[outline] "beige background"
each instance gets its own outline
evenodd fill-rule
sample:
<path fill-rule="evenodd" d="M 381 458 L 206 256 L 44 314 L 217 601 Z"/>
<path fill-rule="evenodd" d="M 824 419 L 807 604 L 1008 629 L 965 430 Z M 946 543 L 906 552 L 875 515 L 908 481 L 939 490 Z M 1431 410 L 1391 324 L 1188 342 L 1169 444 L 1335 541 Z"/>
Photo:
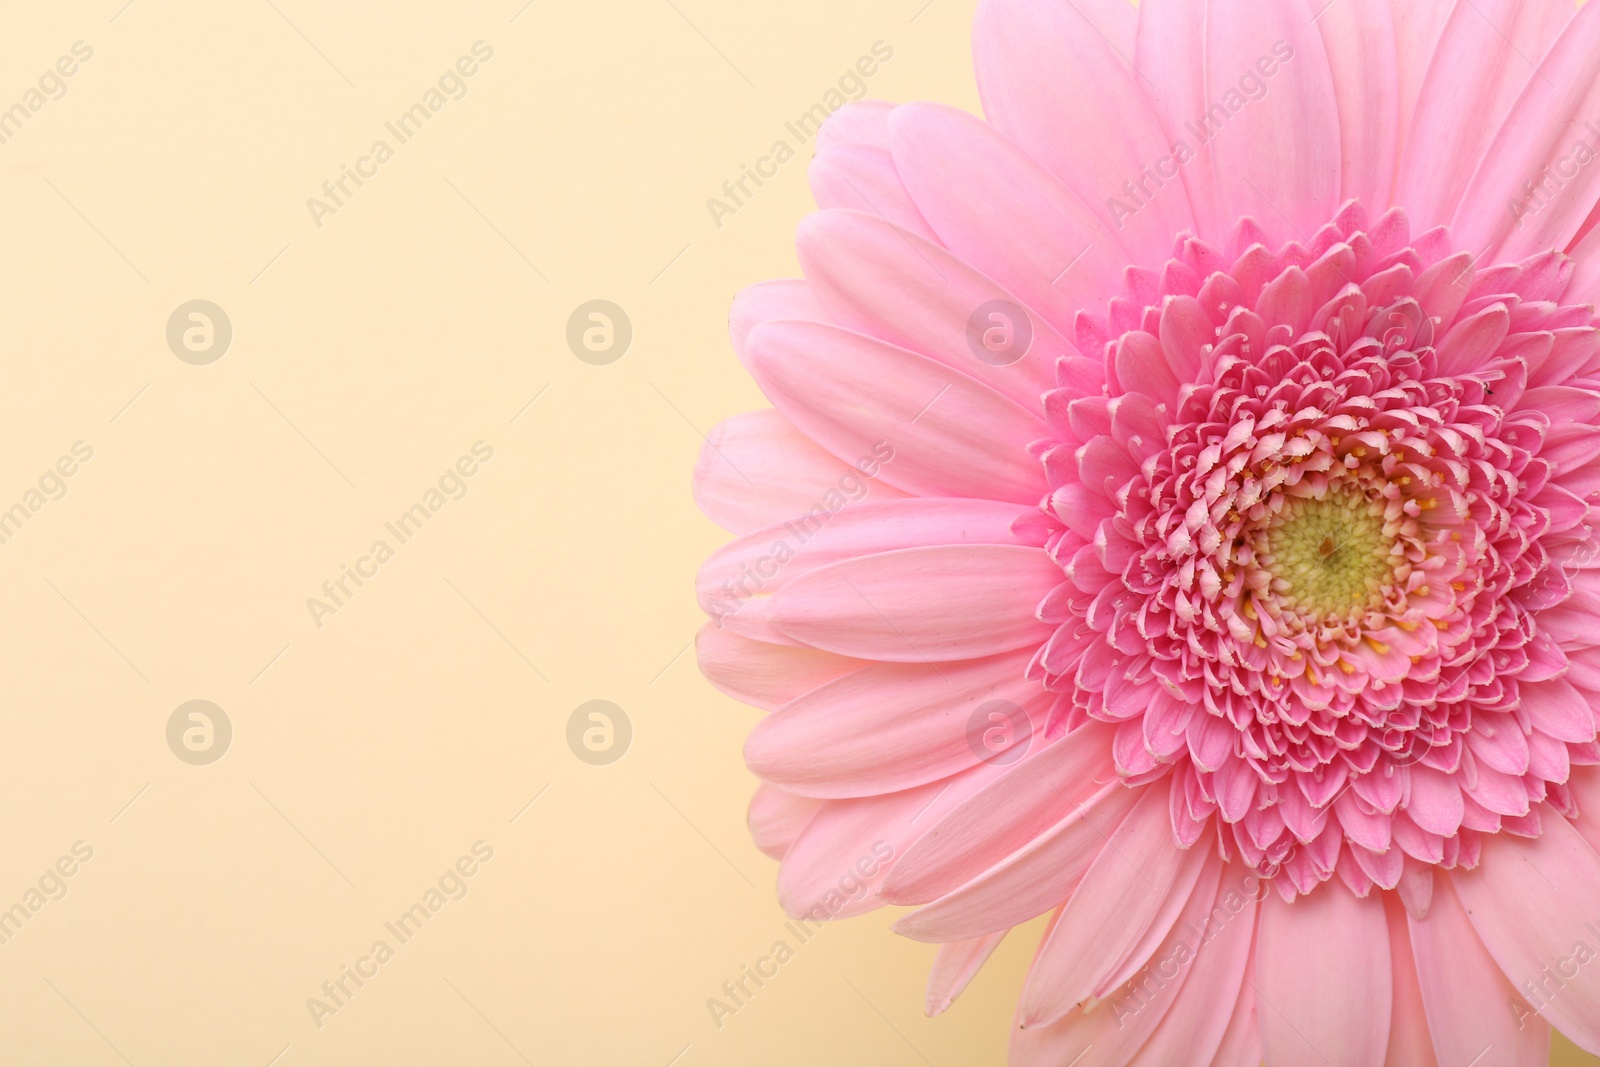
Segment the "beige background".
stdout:
<path fill-rule="evenodd" d="M 296 0 L 98 0 L 2 6 L 0 110 L 82 40 L 94 54 L 0 151 L 0 194 L 7 206 L 0 292 L 0 509 L 11 506 L 80 439 L 95 453 L 0 550 L 4 730 L 0 764 L 0 909 L 19 900 L 79 840 L 94 854 L 0 951 L 0 1059 L 9 1064 L 313 1064 L 962 1065 L 997 1063 L 1034 931 L 1012 937 L 951 1013 L 930 1022 L 920 1012 L 930 948 L 890 936 L 884 913 L 825 929 L 719 1030 L 704 1002 L 786 933 L 773 897 L 775 866 L 748 843 L 741 741 L 755 714 L 710 690 L 693 667 L 693 568 L 724 536 L 694 511 L 687 484 L 702 433 L 726 415 L 763 404 L 725 341 L 726 305 L 744 284 L 796 271 L 789 237 L 809 203 L 802 153 L 719 229 L 704 204 L 880 40 L 894 48 L 869 94 L 977 105 L 967 50 L 973 1 L 525 0 L 335 5 Z M 494 858 L 319 1029 L 306 1005 L 401 914 L 480 839 Z M 634 343 L 613 366 L 580 363 L 563 340 L 568 315 L 590 298 L 615 300 L 632 317 Z M 632 720 L 634 741 L 619 763 L 589 767 L 567 749 L 567 717 L 589 699 L 614 700 Z M 210 366 L 181 363 L 164 340 L 169 314 L 195 298 L 217 302 L 233 322 L 232 347 Z M 217 763 L 192 767 L 167 748 L 167 718 L 190 699 L 214 700 L 233 723 L 232 745 Z M 407 545 L 383 530 L 480 439 L 495 455 Z M 481 39 L 494 55 L 409 144 L 383 130 Z M 397 553 L 319 629 L 305 602 L 382 537 Z M 382 136 L 396 155 L 318 228 L 305 202 Z"/>

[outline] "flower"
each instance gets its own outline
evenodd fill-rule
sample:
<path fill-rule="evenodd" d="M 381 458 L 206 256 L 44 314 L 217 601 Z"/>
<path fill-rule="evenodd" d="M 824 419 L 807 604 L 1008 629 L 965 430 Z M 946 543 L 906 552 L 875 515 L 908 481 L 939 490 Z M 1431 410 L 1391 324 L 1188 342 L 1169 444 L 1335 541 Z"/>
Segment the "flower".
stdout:
<path fill-rule="evenodd" d="M 732 312 L 733 346 L 776 409 L 728 419 L 710 436 L 695 477 L 702 510 L 738 536 L 700 574 L 702 671 L 721 690 L 770 713 L 750 735 L 745 757 L 762 782 L 750 810 L 757 845 L 781 860 L 778 895 L 791 914 L 825 919 L 907 904 L 898 932 L 941 945 L 927 995 L 932 1014 L 950 1004 L 1012 926 L 1051 914 L 1022 994 L 1010 1052 L 1014 1064 L 1537 1064 L 1547 1059 L 1551 1028 L 1600 1053 L 1600 559 L 1591 511 L 1600 499 L 1600 66 L 1600 8 L 1543 0 L 1213 0 L 983 0 L 974 35 L 984 121 L 939 105 L 849 104 L 822 127 L 810 178 L 821 210 L 799 227 L 800 280 L 765 282 L 741 293 Z"/>

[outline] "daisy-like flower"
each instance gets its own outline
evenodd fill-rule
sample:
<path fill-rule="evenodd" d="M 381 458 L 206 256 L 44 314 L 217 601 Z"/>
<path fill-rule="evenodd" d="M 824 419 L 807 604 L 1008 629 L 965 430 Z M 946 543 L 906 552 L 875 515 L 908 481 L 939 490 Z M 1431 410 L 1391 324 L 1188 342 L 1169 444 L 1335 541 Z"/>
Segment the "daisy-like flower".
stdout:
<path fill-rule="evenodd" d="M 820 919 L 909 904 L 896 930 L 939 945 L 928 1010 L 946 1008 L 1013 925 L 1051 915 L 1021 996 L 1010 1059 L 1024 1065 L 1535 1065 L 1547 1060 L 1551 1028 L 1600 1053 L 1600 555 L 1593 529 L 1600 485 L 1600 4 L 1546 0 L 1142 0 L 984 0 L 974 35 L 985 121 L 939 105 L 849 104 L 822 127 L 810 178 L 821 209 L 798 232 L 803 279 L 756 284 L 733 307 L 733 346 L 776 409 L 728 419 L 711 435 L 695 479 L 701 508 L 738 537 L 701 571 L 701 668 L 717 687 L 770 713 L 748 739 L 747 760 L 762 782 L 750 812 L 757 844 L 782 862 L 778 894 L 790 913 Z"/>

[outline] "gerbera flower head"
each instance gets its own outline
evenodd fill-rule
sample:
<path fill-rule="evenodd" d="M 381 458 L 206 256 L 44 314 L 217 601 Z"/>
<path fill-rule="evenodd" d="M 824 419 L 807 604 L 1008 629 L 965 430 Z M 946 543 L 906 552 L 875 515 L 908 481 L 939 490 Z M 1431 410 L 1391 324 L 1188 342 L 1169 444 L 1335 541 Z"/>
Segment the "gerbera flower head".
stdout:
<path fill-rule="evenodd" d="M 801 280 L 757 284 L 734 304 L 733 344 L 776 410 L 729 419 L 709 439 L 695 482 L 704 511 L 739 536 L 702 569 L 700 663 L 713 684 L 771 713 L 752 732 L 746 758 L 763 781 L 750 813 L 758 844 L 782 861 L 778 894 L 793 914 L 840 918 L 885 903 L 917 906 L 896 929 L 942 945 L 929 991 L 930 1012 L 947 1007 L 1012 925 L 1052 914 L 1021 998 L 1011 1057 L 1018 1064 L 1419 1064 L 1544 1062 L 1551 1026 L 1600 1053 L 1600 784 L 1595 708 L 1600 699 L 1600 330 L 1600 7 L 1541 0 L 1424 5 L 1418 0 L 1116 0 L 984 0 L 974 47 L 987 122 L 938 105 L 849 104 L 823 127 L 810 176 L 821 211 L 800 226 Z"/>

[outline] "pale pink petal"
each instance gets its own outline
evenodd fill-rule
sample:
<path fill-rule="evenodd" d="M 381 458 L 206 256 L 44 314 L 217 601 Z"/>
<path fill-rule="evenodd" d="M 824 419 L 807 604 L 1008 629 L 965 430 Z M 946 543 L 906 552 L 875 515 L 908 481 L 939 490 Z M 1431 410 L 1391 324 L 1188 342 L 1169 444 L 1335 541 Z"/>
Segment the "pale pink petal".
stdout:
<path fill-rule="evenodd" d="M 894 106 L 880 101 L 864 100 L 847 103 L 823 124 L 808 173 L 813 196 L 819 207 L 847 209 L 868 212 L 909 233 L 931 239 L 933 235 L 906 190 L 893 163 L 888 140 L 888 116 Z"/>
<path fill-rule="evenodd" d="M 1538 59 L 1538 76 L 1531 76 L 1489 146 L 1451 222 L 1452 233 L 1464 247 L 1487 250 L 1500 258 L 1514 259 L 1550 249 L 1562 250 L 1576 236 L 1600 194 L 1600 173 L 1594 167 L 1562 166 L 1562 181 L 1545 205 L 1531 199 L 1524 183 L 1540 182 L 1544 168 L 1568 157 L 1572 145 L 1588 135 L 1583 124 L 1600 112 L 1600 11 L 1584 5 L 1547 54 Z"/>
<path fill-rule="evenodd" d="M 869 476 L 815 444 L 775 410 L 767 409 L 733 416 L 711 429 L 694 471 L 693 486 L 696 503 L 712 521 L 733 533 L 745 534 L 804 514 L 834 493 L 845 503 L 868 499 L 900 499 L 904 492 Z M 878 457 L 867 457 L 868 468 L 876 469 Z"/>
<path fill-rule="evenodd" d="M 812 798 L 800 797 L 766 784 L 758 786 L 751 800 L 748 811 L 748 824 L 756 847 L 770 857 L 781 860 L 809 821 L 823 806 L 823 802 Z"/>
<path fill-rule="evenodd" d="M 1137 800 L 1138 792 L 1114 782 L 1102 788 L 1058 824 L 1024 848 L 960 888 L 899 919 L 894 926 L 896 932 L 921 941 L 944 941 L 975 937 L 1031 920 L 1065 901 Z"/>
<path fill-rule="evenodd" d="M 1027 758 L 1006 768 L 995 781 L 954 809 L 906 851 L 882 889 L 885 900 L 895 904 L 925 904 L 952 891 L 1049 832 L 1063 818 L 1114 778 L 1110 754 L 1111 731 L 1103 725 L 1092 723 L 1045 748 L 1033 750 Z"/>
<path fill-rule="evenodd" d="M 826 312 L 817 300 L 808 283 L 802 279 L 777 279 L 751 285 L 737 294 L 730 309 L 729 332 L 734 350 L 741 360 L 748 360 L 747 344 L 750 333 L 756 326 L 769 321 L 797 320 L 821 322 L 830 321 Z"/>
<path fill-rule="evenodd" d="M 1009 140 L 969 114 L 933 105 L 907 105 L 896 110 L 890 122 L 895 162 L 920 209 L 944 244 L 953 252 L 1066 332 L 1080 309 L 1103 311 L 1112 293 L 1108 282 L 1118 278 L 1127 261 L 1126 251 L 1083 202 Z"/>
<path fill-rule="evenodd" d="M 1207 105 L 1227 117 L 1212 146 L 1219 197 L 1241 214 L 1251 214 L 1263 229 L 1281 241 L 1306 240 L 1335 213 L 1340 203 L 1341 147 L 1335 87 L 1320 34 L 1305 6 L 1273 0 L 1236 0 L 1207 7 L 1206 34 Z M 1262 60 L 1276 71 L 1269 85 L 1262 79 L 1259 98 L 1245 100 L 1240 71 L 1255 71 Z"/>
<path fill-rule="evenodd" d="M 1025 1026 L 1051 1023 L 1088 997 L 1141 937 L 1175 891 L 1187 896 L 1206 854 L 1202 847 L 1186 852 L 1173 847 L 1169 810 L 1170 777 L 1145 789 L 1137 805 L 1110 837 L 1067 901 L 1049 937 L 1043 941 L 1021 996 L 1020 1016 Z"/>
<path fill-rule="evenodd" d="M 754 330 L 749 341 L 751 373 L 776 405 L 798 428 L 829 451 L 853 463 L 880 458 L 879 475 L 886 483 L 919 495 L 958 496 L 1037 502 L 1046 490 L 1043 473 L 1027 452 L 1028 445 L 1048 432 L 1039 417 L 981 383 L 929 358 L 830 326 L 792 321 L 766 323 Z"/>
<path fill-rule="evenodd" d="M 1172 1010 L 1190 980 L 1192 967 L 1183 965 L 1196 955 L 1196 930 L 1202 930 L 1217 901 L 1221 864 L 1213 855 L 1204 870 L 1171 934 L 1154 956 L 1151 967 L 1108 998 L 1083 1012 L 1074 1011 L 1052 1025 L 1041 1027 L 1016 1027 L 1013 1031 L 1010 1063 L 1015 1067 L 1049 1067 L 1127 1064 Z"/>
<path fill-rule="evenodd" d="M 697 599 L 714 624 L 753 639 L 789 645 L 798 640 L 771 624 L 774 596 L 794 581 L 830 564 L 903 548 L 963 544 L 1002 545 L 1039 544 L 1039 540 L 1017 533 L 1016 523 L 1026 513 L 1015 505 L 991 501 L 939 498 L 914 498 L 846 508 L 847 496 L 837 488 L 831 496 L 824 494 L 807 512 L 729 543 L 708 557 L 696 577 Z"/>
<path fill-rule="evenodd" d="M 809 692 L 761 721 L 747 739 L 744 757 L 751 770 L 766 781 L 801 795 L 834 798 L 897 792 L 951 776 L 984 761 L 1013 761 L 1032 744 L 1043 744 L 1046 716 L 1054 698 L 1024 676 L 1031 649 L 990 658 L 938 665 L 919 663 L 874 664 Z"/>
<path fill-rule="evenodd" d="M 1206 112 L 1203 48 L 1195 46 L 1205 38 L 1206 4 L 1187 0 L 1144 0 L 1139 4 L 1134 59 L 1140 87 L 1161 124 L 1169 146 L 1182 145 L 1188 150 L 1178 174 L 1190 202 L 1199 236 L 1218 243 L 1228 237 L 1236 220 L 1219 200 L 1210 139 L 1194 125 Z"/>
<path fill-rule="evenodd" d="M 1254 992 L 1244 979 L 1251 961 L 1260 895 L 1268 891 L 1261 881 L 1237 864 L 1225 868 L 1212 910 L 1194 931 L 1193 959 L 1183 964 L 1193 972 L 1182 984 L 1155 1032 L 1128 1063 L 1133 1067 L 1169 1067 L 1173 1064 L 1227 1062 L 1219 1057 L 1234 1055 L 1229 1040 L 1235 1027 L 1244 1028 L 1245 1021 L 1239 1019 L 1241 994 Z M 1248 1018 L 1248 1007 L 1242 1013 Z"/>
<path fill-rule="evenodd" d="M 1483 835 L 1480 862 L 1474 870 L 1454 873 L 1450 879 L 1481 941 L 1513 987 L 1525 993 L 1543 1018 L 1584 1050 L 1600 1053 L 1600 968 L 1572 965 L 1575 944 L 1594 939 L 1595 902 L 1600 899 L 1600 858 L 1561 815 L 1546 808 L 1541 811 L 1542 834 L 1534 840 L 1517 840 L 1502 834 Z M 1552 968 L 1560 970 L 1560 988 L 1549 985 Z M 1546 995 L 1533 993 L 1544 984 Z"/>
<path fill-rule="evenodd" d="M 772 600 L 771 621 L 777 630 L 795 640 L 844 655 L 898 662 L 934 662 L 986 656 L 1041 644 L 1051 631 L 1032 612 L 1060 574 L 1043 550 L 1013 545 L 967 545 L 907 549 L 842 561 L 813 571 L 784 586 Z"/>
<path fill-rule="evenodd" d="M 1451 222 L 1475 169 L 1517 98 L 1535 74 L 1534 68 L 1567 18 L 1557 19 L 1558 4 L 1517 0 L 1476 0 L 1471 4 L 1457 4 L 1445 24 L 1419 101 L 1400 165 L 1396 194 L 1420 230 Z"/>
<path fill-rule="evenodd" d="M 876 217 L 849 212 L 823 212 L 808 217 L 797 233 L 797 253 L 815 294 L 836 323 L 930 357 L 956 369 L 1024 405 L 1036 408 L 1043 393 L 1054 386 L 1057 359 L 1078 355 L 1075 348 L 1047 322 L 1023 308 L 1011 294 L 935 244 L 899 230 Z M 986 346 L 986 332 L 997 327 L 1006 333 Z"/>
<path fill-rule="evenodd" d="M 903 851 L 945 813 L 995 777 L 995 767 L 980 765 L 950 779 L 906 791 L 864 798 L 826 801 L 805 826 L 785 853 L 778 880 L 778 898 L 788 915 L 824 919 L 843 918 L 873 910 L 881 905 L 876 892 Z"/>
<path fill-rule="evenodd" d="M 772 644 L 747 638 L 710 622 L 697 633 L 695 644 L 699 667 L 707 679 L 724 694 L 764 710 L 774 710 L 801 695 L 841 676 L 867 666 L 867 662 L 809 648 Z"/>
<path fill-rule="evenodd" d="M 1420 1067 L 1438 1067 L 1412 949 L 1411 933 L 1404 908 L 1396 898 L 1386 898 L 1384 902 L 1389 936 L 1393 996 L 1388 1048 L 1384 1063 Z"/>
<path fill-rule="evenodd" d="M 1387 205 L 1397 160 L 1400 105 L 1395 33 L 1389 0 L 1343 0 L 1330 4 L 1325 0 L 1310 0 L 1326 51 L 1337 98 L 1341 149 L 1341 198 L 1361 200 L 1371 211 Z"/>
<path fill-rule="evenodd" d="M 931 1017 L 939 1016 L 958 998 L 1001 942 L 1008 930 L 940 945 L 930 974 L 925 1000 L 925 1013 Z"/>
<path fill-rule="evenodd" d="M 1258 1010 L 1267 1067 L 1290 1067 L 1315 1063 L 1341 1067 L 1383 1067 L 1390 1021 L 1392 982 L 1387 923 L 1379 897 L 1358 898 L 1340 885 L 1330 885 L 1288 904 L 1277 894 L 1269 894 L 1263 903 L 1256 952 Z"/>
<path fill-rule="evenodd" d="M 1260 1067 L 1262 1060 L 1262 1043 L 1256 1011 L 1257 999 L 1254 975 L 1254 953 L 1250 952 L 1247 960 L 1240 991 L 1229 1018 L 1227 1027 L 1215 1056 L 1211 1061 L 1211 1067 Z"/>
<path fill-rule="evenodd" d="M 1491 1048 L 1493 1061 L 1512 1067 L 1543 1067 L 1549 1060 L 1550 1027 L 1535 1015 L 1508 982 L 1474 930 L 1471 920 L 1451 886 L 1451 879 L 1440 878 L 1426 919 L 1408 919 L 1419 985 L 1434 1048 L 1441 1064 L 1466 1063 Z"/>
<path fill-rule="evenodd" d="M 1166 261 L 1176 234 L 1194 225 L 1171 146 L 1146 102 L 1130 65 L 1131 50 L 1121 51 L 1091 23 L 1081 6 L 1042 0 L 989 0 L 980 6 L 974 31 L 974 58 L 986 119 L 1027 150 L 1097 213 L 1099 223 L 1117 236 L 1133 263 L 1149 267 Z M 1131 4 L 1121 4 L 1128 15 L 1127 30 L 1133 29 Z M 1115 0 L 1099 0 L 1102 9 Z"/>

